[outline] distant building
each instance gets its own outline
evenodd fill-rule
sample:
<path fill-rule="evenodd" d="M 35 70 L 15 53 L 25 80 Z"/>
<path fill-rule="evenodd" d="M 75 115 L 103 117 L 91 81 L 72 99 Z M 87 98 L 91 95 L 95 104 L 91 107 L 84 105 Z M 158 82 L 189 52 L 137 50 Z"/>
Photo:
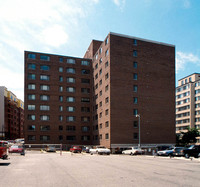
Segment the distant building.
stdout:
<path fill-rule="evenodd" d="M 7 90 L 7 88 L 3 86 L 0 86 L 0 139 L 10 139 L 23 138 L 24 136 L 24 103 L 14 95 L 11 91 Z"/>
<path fill-rule="evenodd" d="M 90 45 L 83 58 L 79 58 L 59 55 L 48 54 L 29 51 L 25 51 L 25 139 L 26 143 L 34 144 L 51 143 L 62 143 L 68 145 L 102 145 L 111 148 L 134 146 L 138 145 L 139 139 L 139 128 L 138 119 L 135 115 L 140 114 L 141 142 L 142 146 L 150 147 L 158 145 L 166 144 L 170 145 L 175 144 L 175 101 L 174 97 L 175 93 L 175 47 L 172 45 L 138 38 L 114 33 L 109 33 L 104 41 L 93 40 Z"/>
<path fill-rule="evenodd" d="M 190 75 L 179 80 L 178 81 L 178 86 L 176 89 L 176 134 L 181 134 L 181 132 L 187 132 L 188 127 L 189 128 L 195 128 L 200 129 L 200 73 L 195 73 L 191 75 Z M 198 137 L 197 140 L 197 144 L 199 144 L 200 142 L 200 137 Z"/>

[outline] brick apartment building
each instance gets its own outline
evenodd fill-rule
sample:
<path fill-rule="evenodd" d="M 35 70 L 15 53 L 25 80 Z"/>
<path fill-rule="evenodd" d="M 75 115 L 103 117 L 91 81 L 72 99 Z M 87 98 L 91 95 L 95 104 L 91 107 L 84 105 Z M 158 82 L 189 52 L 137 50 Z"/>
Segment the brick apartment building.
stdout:
<path fill-rule="evenodd" d="M 99 41 L 93 40 L 90 45 L 83 58 L 79 58 L 25 51 L 25 140 L 27 144 L 58 143 L 62 143 L 68 145 L 103 145 L 110 148 L 133 146 L 138 144 L 139 138 L 139 126 L 136 114 L 140 114 L 141 145 L 149 147 L 161 144 L 175 144 L 175 101 L 174 97 L 175 93 L 175 46 L 163 43 L 113 33 L 109 33 L 104 41 Z"/>
<path fill-rule="evenodd" d="M 4 139 L 11 140 L 24 137 L 24 105 L 23 101 L 22 101 L 15 96 L 17 95 L 14 94 L 5 87 L 4 86 L 0 86 L 0 139 Z"/>
<path fill-rule="evenodd" d="M 178 86 L 176 89 L 176 134 L 181 134 L 181 132 L 187 132 L 188 127 L 189 128 L 193 128 L 200 129 L 200 79 L 200 75 L 199 73 L 195 73 L 178 80 Z M 197 137 L 197 144 L 200 144 L 200 137 Z"/>

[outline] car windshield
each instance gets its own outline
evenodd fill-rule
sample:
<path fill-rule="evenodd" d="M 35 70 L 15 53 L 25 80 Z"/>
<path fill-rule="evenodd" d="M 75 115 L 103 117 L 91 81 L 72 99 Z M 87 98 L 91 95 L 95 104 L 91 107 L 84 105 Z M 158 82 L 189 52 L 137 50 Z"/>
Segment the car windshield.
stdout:
<path fill-rule="evenodd" d="M 193 149 L 194 145 L 193 145 L 188 148 L 189 149 Z"/>

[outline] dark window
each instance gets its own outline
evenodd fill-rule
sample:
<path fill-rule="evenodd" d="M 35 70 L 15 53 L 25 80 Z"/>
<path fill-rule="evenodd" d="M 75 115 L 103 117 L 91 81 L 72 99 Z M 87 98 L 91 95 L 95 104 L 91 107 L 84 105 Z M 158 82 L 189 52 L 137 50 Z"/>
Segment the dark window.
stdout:
<path fill-rule="evenodd" d="M 36 65 L 34 64 L 30 64 L 29 62 L 28 67 L 28 69 L 33 70 L 37 69 L 36 68 Z"/>
<path fill-rule="evenodd" d="M 81 112 L 90 112 L 90 108 L 88 107 L 81 107 Z"/>
<path fill-rule="evenodd" d="M 107 134 L 109 133 L 105 134 L 105 139 L 109 139 L 109 134 Z"/>
<path fill-rule="evenodd" d="M 138 78 L 138 77 L 137 73 L 134 73 L 133 76 L 133 80 L 137 80 Z"/>
<path fill-rule="evenodd" d="M 88 102 L 86 103 L 90 102 L 90 98 L 81 98 L 81 102 Z"/>
<path fill-rule="evenodd" d="M 137 40 L 135 39 L 133 39 L 133 45 L 137 46 Z"/>
<path fill-rule="evenodd" d="M 133 67 L 136 68 L 137 68 L 137 62 L 133 62 Z"/>
<path fill-rule="evenodd" d="M 136 85 L 133 86 L 133 91 L 136 92 L 138 91 L 138 86 Z"/>
<path fill-rule="evenodd" d="M 109 121 L 107 121 L 106 120 L 105 127 L 109 127 Z"/>
<path fill-rule="evenodd" d="M 41 141 L 49 141 L 50 140 L 50 136 L 45 135 L 41 135 L 40 138 Z"/>
<path fill-rule="evenodd" d="M 136 128 L 138 127 L 138 121 L 134 121 L 133 123 L 133 127 Z"/>
<path fill-rule="evenodd" d="M 35 125 L 29 125 L 28 127 L 28 131 L 35 131 Z"/>
<path fill-rule="evenodd" d="M 50 57 L 45 55 L 40 55 L 40 60 L 50 61 Z"/>
<path fill-rule="evenodd" d="M 82 69 L 81 72 L 83 74 L 90 74 L 90 70 Z"/>
<path fill-rule="evenodd" d="M 59 135 L 59 140 L 63 140 L 63 136 L 61 135 Z"/>
<path fill-rule="evenodd" d="M 137 51 L 135 49 L 133 52 L 133 56 L 136 57 L 137 57 Z"/>
<path fill-rule="evenodd" d="M 36 54 L 29 53 L 28 56 L 29 59 L 36 59 Z"/>
<path fill-rule="evenodd" d="M 36 75 L 34 74 L 28 74 L 28 80 L 35 80 L 36 79 Z"/>
<path fill-rule="evenodd" d="M 90 83 L 90 79 L 81 79 L 81 83 L 85 83 L 89 84 Z"/>
<path fill-rule="evenodd" d="M 59 62 L 63 62 L 63 57 L 60 57 L 59 60 Z"/>
<path fill-rule="evenodd" d="M 50 130 L 50 126 L 46 125 L 42 125 L 41 127 L 40 125 L 40 130 L 43 131 L 49 131 Z"/>
<path fill-rule="evenodd" d="M 88 126 L 83 126 L 81 128 L 83 133 L 84 132 L 89 132 L 90 131 L 90 127 Z"/>
<path fill-rule="evenodd" d="M 76 126 L 68 126 L 70 125 L 66 126 L 66 130 L 69 131 L 76 131 Z"/>
<path fill-rule="evenodd" d="M 63 131 L 63 126 L 59 126 L 59 131 Z"/>
<path fill-rule="evenodd" d="M 138 133 L 134 133 L 133 136 L 134 140 L 137 140 L 138 138 Z"/>
<path fill-rule="evenodd" d="M 136 104 L 138 103 L 138 98 L 136 97 L 133 98 L 133 103 Z"/>
<path fill-rule="evenodd" d="M 81 88 L 81 93 L 90 93 L 90 88 Z"/>
<path fill-rule="evenodd" d="M 36 140 L 36 136 L 34 135 L 28 135 L 28 140 L 31 141 L 35 141 Z"/>
<path fill-rule="evenodd" d="M 67 135 L 66 140 L 71 141 L 75 141 L 76 140 L 76 136 L 68 136 Z"/>
<path fill-rule="evenodd" d="M 86 136 L 81 136 L 81 140 L 83 141 L 87 141 L 90 140 L 90 136 L 88 136 L 84 135 Z"/>
<path fill-rule="evenodd" d="M 40 67 L 40 71 L 41 70 L 49 71 L 50 70 L 50 66 L 45 65 L 41 65 Z"/>

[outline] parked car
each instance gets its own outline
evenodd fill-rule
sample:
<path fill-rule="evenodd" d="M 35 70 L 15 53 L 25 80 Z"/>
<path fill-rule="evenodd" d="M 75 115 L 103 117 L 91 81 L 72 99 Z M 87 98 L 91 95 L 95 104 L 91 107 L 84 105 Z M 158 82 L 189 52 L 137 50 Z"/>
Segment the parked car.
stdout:
<path fill-rule="evenodd" d="M 184 153 L 185 158 L 190 158 L 190 156 L 197 158 L 200 157 L 200 145 L 192 145 L 188 148 L 183 150 L 183 155 Z"/>
<path fill-rule="evenodd" d="M 81 153 L 82 152 L 82 148 L 79 146 L 72 146 L 74 147 L 70 148 L 70 152 L 77 153 Z"/>
<path fill-rule="evenodd" d="M 9 147 L 8 152 L 11 153 L 21 153 L 19 154 L 24 155 L 25 154 L 23 146 L 19 145 L 11 145 L 13 146 Z"/>
<path fill-rule="evenodd" d="M 142 148 L 134 147 L 132 147 L 127 149 L 121 152 L 123 153 L 121 154 L 132 155 L 144 154 L 144 150 L 140 149 Z"/>
<path fill-rule="evenodd" d="M 172 156 L 184 156 L 183 150 L 186 148 L 183 147 L 175 147 L 173 151 Z"/>
<path fill-rule="evenodd" d="M 56 152 L 56 147 L 51 145 L 48 145 L 46 149 L 46 152 Z"/>
<path fill-rule="evenodd" d="M 98 146 L 95 148 L 89 150 L 91 151 L 89 151 L 91 155 L 94 154 L 95 154 L 104 155 L 102 154 L 110 155 L 111 152 L 110 149 L 107 148 L 103 146 Z"/>
<path fill-rule="evenodd" d="M 92 148 L 88 146 L 84 146 L 82 150 L 83 152 L 88 153 L 90 152 L 88 151 Z"/>
<path fill-rule="evenodd" d="M 157 152 L 157 156 L 172 156 L 173 154 L 174 148 L 167 148 L 169 149 L 158 151 Z"/>
<path fill-rule="evenodd" d="M 0 159 L 4 159 L 2 160 L 7 159 L 8 155 L 7 154 L 7 145 L 3 143 L 5 142 L 1 141 L 0 142 Z"/>

